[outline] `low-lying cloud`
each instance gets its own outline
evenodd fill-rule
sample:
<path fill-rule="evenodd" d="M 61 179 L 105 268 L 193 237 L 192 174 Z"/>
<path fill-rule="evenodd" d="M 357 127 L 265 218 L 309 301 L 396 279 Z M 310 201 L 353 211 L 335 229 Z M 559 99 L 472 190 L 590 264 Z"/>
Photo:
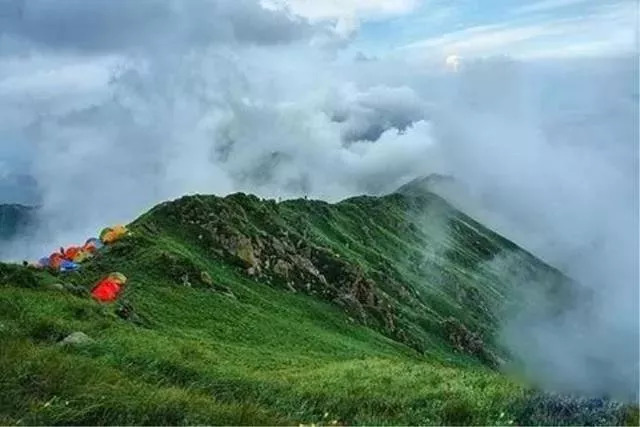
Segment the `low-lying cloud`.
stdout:
<path fill-rule="evenodd" d="M 415 123 L 425 119 L 425 108 L 424 101 L 409 87 L 397 87 L 377 86 L 360 93 L 353 87 L 349 92 L 348 88 L 338 95 L 328 109 L 333 121 L 342 124 L 342 139 L 346 144 L 361 141 L 376 142 L 388 129 L 395 129 L 400 133 L 404 132 Z"/>

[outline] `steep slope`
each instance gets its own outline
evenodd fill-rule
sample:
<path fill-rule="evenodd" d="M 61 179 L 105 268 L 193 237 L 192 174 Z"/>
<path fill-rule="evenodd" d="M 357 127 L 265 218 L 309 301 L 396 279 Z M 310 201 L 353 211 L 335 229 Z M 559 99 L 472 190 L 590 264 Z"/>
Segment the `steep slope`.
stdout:
<path fill-rule="evenodd" d="M 299 200 L 276 203 L 241 194 L 223 197 L 191 196 L 161 204 L 131 224 L 133 235 L 103 251 L 77 274 L 65 275 L 0 264 L 0 417 L 2 424 L 286 424 L 311 422 L 329 424 L 395 424 L 620 423 L 628 412 L 622 405 L 602 400 L 559 400 L 528 392 L 526 387 L 495 370 L 509 356 L 495 338 L 501 314 L 521 304 L 510 296 L 514 277 L 524 277 L 548 287 L 563 302 L 575 286 L 561 274 L 454 209 L 436 195 L 423 194 L 353 198 L 334 205 L 315 201 Z M 131 279 L 119 304 L 100 305 L 88 299 L 87 292 L 100 277 L 112 271 L 120 271 Z M 61 340 L 73 331 L 85 332 L 93 340 L 81 345 L 63 345 Z M 504 258 L 518 274 L 505 274 Z"/>
<path fill-rule="evenodd" d="M 488 264 L 500 254 L 508 254 L 513 266 L 520 268 L 529 281 L 548 286 L 550 291 L 570 290 L 569 281 L 557 271 L 454 209 L 439 197 L 428 192 L 410 197 L 397 194 L 381 198 L 357 197 L 334 205 L 300 200 L 278 204 L 239 194 L 224 199 L 196 196 L 161 205 L 135 223 L 134 227 L 153 235 L 170 235 L 180 241 L 193 242 L 196 250 L 208 258 L 220 258 L 244 268 L 249 277 L 292 291 L 315 295 L 343 308 L 351 317 L 419 351 L 451 355 L 451 341 L 465 341 L 468 345 L 459 344 L 461 350 L 492 366 L 499 365 L 502 352 L 492 339 L 500 312 L 506 308 L 506 294 L 515 284 L 509 282 L 515 275 L 505 276 Z"/>

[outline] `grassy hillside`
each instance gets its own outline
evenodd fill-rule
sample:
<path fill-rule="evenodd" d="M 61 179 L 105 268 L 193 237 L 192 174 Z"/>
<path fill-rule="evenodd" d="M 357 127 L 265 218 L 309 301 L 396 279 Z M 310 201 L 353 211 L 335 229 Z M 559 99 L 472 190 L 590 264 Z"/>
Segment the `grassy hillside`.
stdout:
<path fill-rule="evenodd" d="M 588 423 L 613 424 L 633 421 L 638 414 L 618 403 L 595 399 L 570 399 L 536 393 L 518 380 L 499 373 L 509 355 L 495 337 L 500 315 L 523 303 L 512 298 L 513 277 L 494 261 L 508 258 L 519 275 L 539 282 L 564 301 L 575 286 L 563 275 L 451 207 L 437 196 L 422 193 L 353 198 L 334 205 L 315 201 L 299 200 L 276 203 L 241 194 L 226 197 L 192 196 L 159 205 L 130 225 L 133 235 L 108 248 L 77 273 L 64 275 L 0 263 L 0 424 L 437 424 Z M 118 270 L 130 278 L 120 302 L 104 306 L 89 299 L 87 292 L 103 275 Z M 84 332 L 91 340 L 68 345 L 62 340 L 73 332 Z"/>

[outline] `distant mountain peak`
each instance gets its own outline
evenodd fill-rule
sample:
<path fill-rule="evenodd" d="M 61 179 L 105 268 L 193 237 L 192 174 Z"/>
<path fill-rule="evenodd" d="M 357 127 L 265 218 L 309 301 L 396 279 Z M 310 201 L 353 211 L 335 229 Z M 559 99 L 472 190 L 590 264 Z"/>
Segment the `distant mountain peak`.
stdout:
<path fill-rule="evenodd" d="M 431 174 L 418 177 L 408 182 L 397 189 L 394 193 L 397 193 L 407 195 L 415 195 L 416 193 L 433 192 L 437 192 L 437 190 L 443 186 L 457 185 L 458 181 L 451 175 L 433 173 Z"/>
<path fill-rule="evenodd" d="M 8 240 L 21 233 L 33 223 L 34 216 L 36 208 L 20 204 L 0 204 L 0 240 Z"/>

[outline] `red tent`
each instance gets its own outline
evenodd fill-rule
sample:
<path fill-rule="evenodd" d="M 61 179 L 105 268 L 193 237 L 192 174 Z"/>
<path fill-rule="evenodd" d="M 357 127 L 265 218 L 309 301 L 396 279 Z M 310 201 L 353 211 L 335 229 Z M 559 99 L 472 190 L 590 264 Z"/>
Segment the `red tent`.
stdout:
<path fill-rule="evenodd" d="M 113 302 L 117 299 L 126 282 L 126 277 L 119 273 L 112 273 L 97 284 L 91 292 L 92 296 L 97 300 L 101 302 Z"/>

